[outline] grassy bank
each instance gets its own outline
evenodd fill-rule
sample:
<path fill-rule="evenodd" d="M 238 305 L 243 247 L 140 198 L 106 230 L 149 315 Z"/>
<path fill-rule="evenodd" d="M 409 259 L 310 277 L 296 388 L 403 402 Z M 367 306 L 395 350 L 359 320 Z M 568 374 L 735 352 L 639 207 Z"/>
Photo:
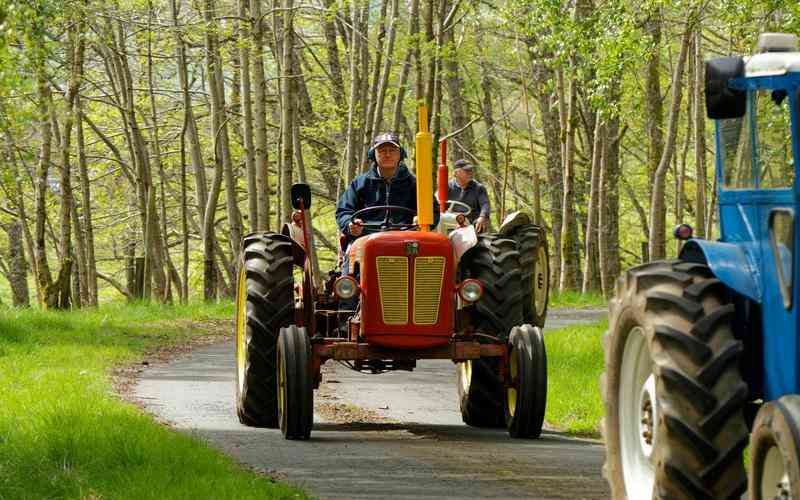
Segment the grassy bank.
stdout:
<path fill-rule="evenodd" d="M 64 313 L 52 312 L 0 310 L 0 499 L 45 498 L 115 499 L 172 498 L 304 498 L 302 492 L 243 469 L 226 456 L 187 436 L 168 430 L 117 397 L 113 390 L 110 373 L 114 366 L 137 361 L 149 349 L 187 341 L 191 336 L 206 333 L 191 327 L 190 321 L 231 318 L 232 307 L 228 305 L 199 305 L 174 307 L 109 305 L 99 309 Z"/>
<path fill-rule="evenodd" d="M 599 438 L 599 422 L 604 413 L 599 390 L 599 378 L 604 368 L 602 337 L 607 327 L 607 320 L 593 325 L 572 327 L 547 332 L 545 336 L 548 362 L 548 390 L 546 420 L 549 424 L 569 433 Z"/>

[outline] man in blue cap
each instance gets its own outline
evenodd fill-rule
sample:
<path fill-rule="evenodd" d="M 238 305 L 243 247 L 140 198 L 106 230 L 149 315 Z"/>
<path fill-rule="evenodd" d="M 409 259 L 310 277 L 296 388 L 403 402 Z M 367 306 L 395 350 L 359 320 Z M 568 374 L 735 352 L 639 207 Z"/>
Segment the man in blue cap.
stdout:
<path fill-rule="evenodd" d="M 352 215 L 359 210 L 369 207 L 390 205 L 401 206 L 416 212 L 417 208 L 416 195 L 416 179 L 403 162 L 406 156 L 405 150 L 401 147 L 399 138 L 396 134 L 387 132 L 376 135 L 368 155 L 370 166 L 368 171 L 356 177 L 338 201 L 336 209 L 336 221 L 341 232 L 349 237 L 351 241 L 364 233 L 362 225 L 365 221 L 360 219 L 350 220 Z M 410 224 L 414 222 L 412 213 L 397 210 L 390 213 L 390 222 Z M 367 215 L 369 222 L 382 222 L 387 214 L 380 210 L 375 210 Z M 434 196 L 434 226 L 439 222 L 439 206 Z"/>
<path fill-rule="evenodd" d="M 454 164 L 454 178 L 448 182 L 448 201 L 453 200 L 464 203 L 471 208 L 467 217 L 474 226 L 478 234 L 489 229 L 490 203 L 486 188 L 480 183 L 474 180 L 474 172 L 475 166 L 466 159 L 459 159 Z M 455 212 L 465 212 L 465 207 L 453 204 L 451 210 Z"/>

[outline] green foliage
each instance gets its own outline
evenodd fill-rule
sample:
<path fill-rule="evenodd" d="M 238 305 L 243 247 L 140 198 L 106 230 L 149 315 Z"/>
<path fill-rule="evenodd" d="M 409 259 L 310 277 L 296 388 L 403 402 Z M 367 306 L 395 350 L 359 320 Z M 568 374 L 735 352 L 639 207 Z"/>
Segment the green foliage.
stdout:
<path fill-rule="evenodd" d="M 232 304 L 211 305 L 199 304 L 172 308 L 140 304 L 130 306 L 114 305 L 73 313 L 0 310 L 0 426 L 0 499 L 43 498 L 306 498 L 302 492 L 244 470 L 231 459 L 188 436 L 169 430 L 115 396 L 109 373 L 116 365 L 137 361 L 147 349 L 186 341 L 192 336 L 205 333 L 191 322 L 232 317 Z"/>

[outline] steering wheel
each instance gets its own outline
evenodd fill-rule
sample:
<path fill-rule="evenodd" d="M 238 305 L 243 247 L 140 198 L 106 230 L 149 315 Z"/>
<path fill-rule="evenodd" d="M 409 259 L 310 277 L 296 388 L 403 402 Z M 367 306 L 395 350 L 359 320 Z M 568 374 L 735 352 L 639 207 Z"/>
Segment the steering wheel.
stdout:
<path fill-rule="evenodd" d="M 447 200 L 446 203 L 448 206 L 447 211 L 455 213 L 461 213 L 466 216 L 470 214 L 472 210 L 470 206 L 463 202 L 455 200 Z M 454 206 L 458 206 L 466 209 L 466 212 L 457 212 L 453 211 Z"/>
<path fill-rule="evenodd" d="M 372 232 L 384 231 L 393 229 L 398 230 L 409 230 L 418 228 L 418 224 L 412 223 L 394 223 L 389 220 L 391 213 L 395 211 L 403 212 L 412 216 L 416 216 L 416 211 L 403 206 L 391 205 L 382 205 L 367 207 L 359 210 L 353 213 L 347 221 L 348 227 L 356 218 L 361 218 L 364 214 L 380 210 L 385 212 L 385 216 L 383 221 L 379 223 L 373 223 L 363 222 L 360 224 L 363 229 Z"/>

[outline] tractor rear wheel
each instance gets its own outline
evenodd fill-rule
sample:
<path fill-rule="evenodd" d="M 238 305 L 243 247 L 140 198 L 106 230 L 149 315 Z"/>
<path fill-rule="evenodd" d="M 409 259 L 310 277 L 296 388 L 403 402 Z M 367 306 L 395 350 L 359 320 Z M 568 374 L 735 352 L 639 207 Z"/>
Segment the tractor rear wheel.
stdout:
<path fill-rule="evenodd" d="M 749 500 L 795 499 L 800 497 L 800 467 L 797 456 L 800 451 L 800 395 L 788 395 L 764 405 L 757 414 L 750 442 Z"/>
<path fill-rule="evenodd" d="M 726 499 L 739 497 L 747 487 L 742 455 L 748 436 L 742 410 L 748 396 L 748 388 L 741 378 L 738 365 L 743 344 L 734 338 L 731 327 L 735 307 L 727 302 L 727 290 L 704 264 L 675 261 L 649 263 L 629 270 L 617 282 L 615 296 L 610 303 L 609 329 L 604 338 L 606 371 L 601 378 L 601 390 L 605 405 L 603 428 L 607 455 L 604 471 L 614 498 Z"/>
<path fill-rule="evenodd" d="M 278 426 L 277 384 L 276 377 L 276 347 L 280 328 L 289 324 L 294 320 L 293 263 L 291 242 L 284 236 L 271 233 L 256 233 L 244 237 L 237 290 L 236 311 L 236 410 L 240 422 L 246 425 L 273 428 Z"/>
<path fill-rule="evenodd" d="M 532 224 L 527 224 L 515 228 L 510 236 L 517 242 L 517 248 L 520 254 L 521 278 L 521 287 L 523 291 L 523 321 L 539 327 L 544 328 L 546 318 L 549 292 L 549 259 L 546 235 L 542 227 Z"/>
<path fill-rule="evenodd" d="M 311 373 L 311 351 L 309 339 L 305 328 L 292 325 L 281 329 L 278 341 L 278 411 L 280 428 L 285 439 L 308 439 L 313 425 L 313 385 Z"/>
<path fill-rule="evenodd" d="M 509 341 L 509 372 L 510 384 L 506 391 L 505 419 L 509 435 L 513 438 L 536 438 L 540 436 L 544 419 L 547 390 L 547 366 L 544 340 L 541 330 L 537 327 L 527 324 L 512 329 Z"/>
<path fill-rule="evenodd" d="M 520 286 L 521 275 L 518 251 L 514 240 L 500 237 L 495 234 L 479 235 L 478 244 L 465 254 L 459 265 L 461 279 L 472 278 L 480 280 L 484 286 L 484 294 L 472 307 L 471 320 L 475 331 L 497 337 L 500 341 L 505 342 L 512 328 L 522 323 L 522 294 Z M 503 427 L 505 423 L 504 412 L 505 389 L 499 375 L 499 360 L 485 358 L 459 363 L 457 373 L 460 407 L 463 421 L 470 426 Z"/>

